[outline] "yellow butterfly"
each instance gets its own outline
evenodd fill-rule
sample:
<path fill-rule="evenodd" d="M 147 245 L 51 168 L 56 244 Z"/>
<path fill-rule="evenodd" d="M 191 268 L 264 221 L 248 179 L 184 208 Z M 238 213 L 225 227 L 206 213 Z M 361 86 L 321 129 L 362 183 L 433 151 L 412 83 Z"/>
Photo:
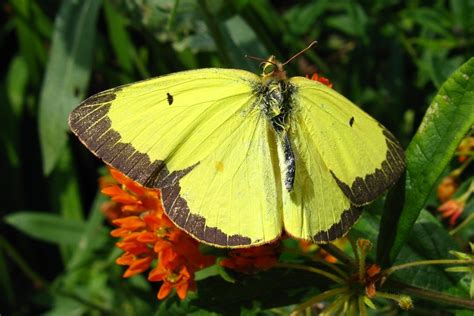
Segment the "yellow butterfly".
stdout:
<path fill-rule="evenodd" d="M 94 154 L 135 181 L 147 187 L 161 189 L 165 212 L 175 224 L 202 242 L 221 247 L 245 247 L 263 244 L 276 239 L 285 231 L 291 236 L 319 243 L 330 242 L 344 235 L 361 214 L 361 207 L 373 201 L 398 179 L 405 167 L 404 152 L 394 136 L 379 123 L 337 92 L 318 82 L 301 77 L 287 78 L 282 64 L 272 56 L 263 63 L 263 74 L 259 76 L 243 70 L 210 68 L 179 72 L 111 89 L 95 95 L 82 102 L 69 116 L 70 128 Z"/>

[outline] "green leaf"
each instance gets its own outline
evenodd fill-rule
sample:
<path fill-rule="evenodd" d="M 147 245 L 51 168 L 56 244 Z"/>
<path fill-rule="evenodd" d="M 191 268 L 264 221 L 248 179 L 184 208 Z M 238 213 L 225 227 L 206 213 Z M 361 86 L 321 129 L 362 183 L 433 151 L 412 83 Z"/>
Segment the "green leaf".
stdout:
<path fill-rule="evenodd" d="M 437 220 L 428 212 L 424 210 L 416 222 L 410 234 L 406 244 L 402 249 L 394 264 L 402 264 L 414 261 L 436 259 L 453 259 L 450 251 L 459 248 L 453 239 Z M 408 284 L 437 291 L 447 292 L 466 295 L 468 289 L 460 285 L 461 275 L 455 275 L 444 271 L 447 266 L 433 265 L 435 266 L 423 265 L 398 271 L 394 274 L 398 279 Z M 365 212 L 350 232 L 350 236 L 355 240 L 359 238 L 368 239 L 372 241 L 376 239 L 378 232 L 378 216 Z M 368 254 L 369 259 L 373 260 L 374 256 L 374 250 Z"/>
<path fill-rule="evenodd" d="M 408 247 L 403 248 L 394 264 L 402 264 L 419 260 L 436 259 L 453 259 L 450 250 L 456 250 L 458 247 L 454 240 L 442 226 L 439 221 L 428 212 L 423 210 L 420 215 L 409 236 Z M 463 276 L 449 273 L 444 269 L 449 266 L 434 265 L 424 265 L 398 271 L 394 275 L 401 280 L 411 285 L 438 291 L 447 292 L 453 292 L 467 294 L 467 288 L 461 288 L 458 283 Z"/>
<path fill-rule="evenodd" d="M 23 56 L 28 66 L 28 71 L 29 75 L 28 80 L 33 83 L 37 84 L 39 83 L 43 64 L 47 57 L 46 45 L 44 45 L 44 40 L 50 36 L 51 30 L 51 26 L 47 17 L 41 10 L 39 5 L 35 1 L 21 0 L 12 0 L 10 4 L 14 12 L 13 19 L 15 26 L 15 30 L 18 42 L 19 50 L 19 54 Z"/>
<path fill-rule="evenodd" d="M 428 31 L 441 35 L 445 38 L 449 38 L 453 36 L 452 33 L 450 22 L 447 17 L 449 16 L 444 12 L 440 11 L 430 8 L 424 8 L 420 7 L 420 8 L 406 10 L 402 15 L 405 18 L 409 19 L 418 24 Z"/>
<path fill-rule="evenodd" d="M 23 107 L 25 102 L 26 91 L 26 87 L 28 82 L 28 66 L 25 59 L 20 55 L 13 58 L 10 64 L 8 71 L 6 80 L 8 99 L 10 103 L 12 112 L 16 120 L 18 120 L 23 111 Z"/>
<path fill-rule="evenodd" d="M 53 308 L 42 315 L 47 316 L 57 316 L 68 315 L 77 316 L 86 314 L 87 310 L 87 306 L 81 302 L 73 298 L 63 295 L 61 296 L 57 294 L 54 298 L 54 303 L 52 304 Z"/>
<path fill-rule="evenodd" d="M 347 11 L 347 13 L 340 15 L 334 16 L 327 19 L 327 24 L 334 29 L 338 29 L 347 34 L 353 36 L 357 36 L 361 38 L 365 41 L 367 36 L 365 30 L 368 22 L 368 18 L 361 5 L 357 4 L 353 2 L 346 2 L 345 8 Z"/>
<path fill-rule="evenodd" d="M 133 81 L 132 76 L 134 65 L 134 60 L 137 60 L 137 54 L 132 41 L 127 30 L 128 20 L 123 16 L 107 1 L 104 4 L 104 10 L 109 38 L 113 48 L 118 64 L 122 67 L 126 74 L 121 76 L 121 81 L 126 82 Z"/>
<path fill-rule="evenodd" d="M 53 214 L 27 211 L 23 211 L 10 214 L 4 217 L 4 221 L 29 236 L 40 240 L 49 242 L 60 245 L 77 245 L 86 227 L 85 222 L 76 220 L 65 219 Z"/>
<path fill-rule="evenodd" d="M 104 195 L 98 192 L 95 199 L 88 219 L 83 234 L 80 238 L 77 248 L 67 265 L 67 270 L 73 270 L 88 260 L 91 260 L 93 255 L 93 250 L 104 243 L 108 236 L 103 225 L 104 216 L 99 207 L 108 199 Z M 104 238 L 97 238 L 99 237 L 106 237 Z"/>
<path fill-rule="evenodd" d="M 68 126 L 67 119 L 70 111 L 79 104 L 85 93 L 91 71 L 92 53 L 94 48 L 95 28 L 101 1 L 93 0 L 86 0 L 82 1 L 66 1 L 62 3 L 61 9 L 56 18 L 51 50 L 40 96 L 39 115 L 39 131 L 43 160 L 43 172 L 48 175 L 54 168 L 66 143 Z"/>
<path fill-rule="evenodd" d="M 21 55 L 16 55 L 11 61 L 6 76 L 5 92 L 6 96 L 4 102 L 3 100 L 3 90 L 2 93 L 2 101 L 0 101 L 5 103 L 0 107 L 0 115 L 3 119 L 0 128 L 0 139 L 4 146 L 11 166 L 18 168 L 20 165 L 20 156 L 19 152 L 20 138 L 20 127 L 21 117 L 25 104 L 25 100 L 27 95 L 27 88 L 29 73 L 28 65 L 25 58 Z"/>
<path fill-rule="evenodd" d="M 219 275 L 219 271 L 221 267 L 220 266 L 215 264 L 215 265 L 210 266 L 197 271 L 195 275 L 195 280 L 198 281 L 212 276 Z"/>
<path fill-rule="evenodd" d="M 235 16 L 225 22 L 223 30 L 225 42 L 229 52 L 229 56 L 233 66 L 255 72 L 258 68 L 259 62 L 245 58 L 246 54 L 263 58 L 267 57 L 268 53 L 263 45 L 261 44 L 252 28 L 239 16 Z"/>
<path fill-rule="evenodd" d="M 453 28 L 459 30 L 460 32 L 467 33 L 473 30 L 474 26 L 472 22 L 474 19 L 474 1 L 450 1 L 449 4 L 451 8 L 453 23 L 454 23 Z"/>
<path fill-rule="evenodd" d="M 306 35 L 315 26 L 315 22 L 318 21 L 319 17 L 326 11 L 329 1 L 327 0 L 323 0 L 321 1 L 311 2 L 304 5 L 298 4 L 292 7 L 286 12 L 284 16 L 284 20 L 288 23 L 289 31 L 300 36 Z M 292 21 L 299 21 L 299 23 L 292 23 Z"/>
<path fill-rule="evenodd" d="M 386 265 L 394 261 L 406 241 L 415 222 L 426 201 L 442 173 L 455 152 L 457 146 L 474 123 L 474 57 L 464 64 L 444 83 L 428 109 L 417 132 L 406 150 L 407 167 L 404 185 L 400 185 L 388 195 L 387 208 L 383 214 L 377 246 L 377 255 L 379 263 Z M 400 211 L 388 211 L 391 203 L 397 200 L 401 201 Z"/>
<path fill-rule="evenodd" d="M 51 207 L 65 219 L 78 220 L 83 220 L 83 216 L 82 203 L 77 176 L 74 167 L 71 150 L 69 146 L 65 146 L 58 159 L 57 166 L 49 177 L 49 187 L 51 194 L 50 198 L 52 203 Z M 61 254 L 64 262 L 70 261 L 68 260 L 77 250 L 77 245 L 72 245 L 68 247 L 62 246 L 61 249 Z"/>

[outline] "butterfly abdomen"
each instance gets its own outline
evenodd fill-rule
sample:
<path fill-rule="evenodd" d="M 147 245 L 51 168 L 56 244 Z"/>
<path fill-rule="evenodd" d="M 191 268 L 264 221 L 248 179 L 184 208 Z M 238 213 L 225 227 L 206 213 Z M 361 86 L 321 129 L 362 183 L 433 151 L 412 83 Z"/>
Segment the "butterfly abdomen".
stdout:
<path fill-rule="evenodd" d="M 270 122 L 273 129 L 277 136 L 282 155 L 280 157 L 282 162 L 281 167 L 282 176 L 285 188 L 288 192 L 292 192 L 296 170 L 296 162 L 295 155 L 292 148 L 289 133 L 289 119 L 292 108 L 291 98 L 291 94 L 293 90 L 286 80 L 269 80 L 261 86 L 260 97 L 261 102 L 260 107 L 264 115 Z"/>
<path fill-rule="evenodd" d="M 295 157 L 288 134 L 285 134 L 283 142 L 284 165 L 284 184 L 287 191 L 291 192 L 293 188 L 296 170 L 296 162 Z"/>

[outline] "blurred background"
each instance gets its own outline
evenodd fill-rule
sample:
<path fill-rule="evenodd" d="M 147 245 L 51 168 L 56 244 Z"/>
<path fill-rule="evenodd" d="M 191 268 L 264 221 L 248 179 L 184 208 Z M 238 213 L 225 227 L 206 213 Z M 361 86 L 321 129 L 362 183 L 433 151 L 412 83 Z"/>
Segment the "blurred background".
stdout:
<path fill-rule="evenodd" d="M 0 104 L 0 211 L 3 219 L 0 223 L 0 315 L 60 315 L 109 314 L 114 310 L 133 315 L 148 314 L 161 308 L 155 297 L 156 289 L 141 277 L 124 280 L 120 276 L 124 270 L 113 263 L 119 252 L 108 235 L 110 228 L 98 208 L 105 199 L 98 194 L 97 180 L 103 169 L 102 164 L 68 133 L 67 114 L 86 97 L 103 90 L 123 84 L 182 70 L 209 67 L 238 68 L 260 73 L 258 62 L 244 58 L 245 54 L 266 58 L 272 53 L 283 62 L 315 40 L 319 41 L 315 47 L 287 66 L 288 76 L 303 76 L 315 73 L 328 78 L 337 90 L 360 106 L 392 131 L 406 146 L 434 95 L 445 79 L 474 53 L 474 0 L 432 1 L 399 1 L 395 0 L 371 1 L 170 0 L 103 0 L 61 1 L 3 0 L 0 7 L 1 25 L 0 35 L 1 65 Z M 172 299 L 166 302 L 168 308 L 177 302 Z"/>

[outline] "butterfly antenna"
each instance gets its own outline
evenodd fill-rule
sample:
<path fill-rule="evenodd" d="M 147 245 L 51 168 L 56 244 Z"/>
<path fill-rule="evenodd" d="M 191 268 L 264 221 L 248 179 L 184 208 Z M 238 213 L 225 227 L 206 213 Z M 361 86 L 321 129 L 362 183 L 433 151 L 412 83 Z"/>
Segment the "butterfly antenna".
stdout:
<path fill-rule="evenodd" d="M 255 60 L 260 61 L 261 61 L 261 64 L 263 64 L 267 62 L 268 62 L 274 65 L 274 66 L 278 66 L 276 64 L 266 59 L 262 58 L 249 55 L 244 55 L 245 57 L 246 58 Z"/>
<path fill-rule="evenodd" d="M 244 55 L 245 58 L 252 59 L 259 61 L 265 62 L 265 59 L 262 58 L 249 55 L 245 54 L 247 55 Z"/>
<path fill-rule="evenodd" d="M 317 41 L 313 41 L 313 42 L 309 44 L 306 48 L 301 51 L 293 56 L 284 63 L 281 65 L 284 66 L 288 63 L 302 54 L 316 44 L 317 44 Z"/>

